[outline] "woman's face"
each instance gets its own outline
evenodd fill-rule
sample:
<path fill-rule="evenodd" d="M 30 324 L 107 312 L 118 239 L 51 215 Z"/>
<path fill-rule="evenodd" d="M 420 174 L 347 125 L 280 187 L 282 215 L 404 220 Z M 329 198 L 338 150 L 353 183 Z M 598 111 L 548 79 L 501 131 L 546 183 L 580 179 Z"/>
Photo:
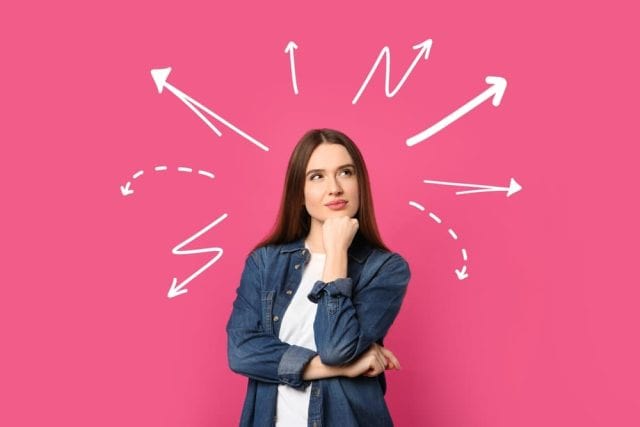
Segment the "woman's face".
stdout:
<path fill-rule="evenodd" d="M 355 166 L 351 157 L 343 145 L 328 143 L 322 143 L 313 151 L 306 168 L 304 191 L 305 205 L 307 211 L 311 217 L 311 228 L 321 226 L 327 218 L 341 216 L 355 217 L 359 207 L 359 195 L 358 180 L 356 173 Z"/>

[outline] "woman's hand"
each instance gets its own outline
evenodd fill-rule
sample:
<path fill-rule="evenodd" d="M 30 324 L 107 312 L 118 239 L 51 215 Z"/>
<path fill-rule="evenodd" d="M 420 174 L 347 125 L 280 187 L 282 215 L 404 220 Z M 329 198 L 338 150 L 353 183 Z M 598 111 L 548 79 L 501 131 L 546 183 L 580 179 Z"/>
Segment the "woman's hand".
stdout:
<path fill-rule="evenodd" d="M 344 367 L 344 375 L 352 378 L 363 375 L 370 377 L 374 377 L 379 375 L 387 369 L 400 369 L 400 363 L 393 353 L 389 350 L 375 343 L 356 360 L 350 364 Z"/>
<path fill-rule="evenodd" d="M 350 246 L 357 231 L 359 224 L 357 219 L 346 216 L 341 216 L 337 217 L 330 217 L 325 220 L 322 227 L 323 241 L 324 249 L 327 254 L 334 252 L 346 252 Z"/>
<path fill-rule="evenodd" d="M 363 375 L 370 377 L 374 377 L 380 374 L 386 369 L 400 369 L 400 363 L 393 353 L 389 350 L 375 343 L 356 360 L 350 364 L 341 366 L 325 365 L 317 355 L 312 358 L 303 371 L 303 380 L 313 380 L 341 376 L 353 378 Z"/>
<path fill-rule="evenodd" d="M 323 281 L 328 282 L 341 278 L 347 277 L 348 261 L 347 252 L 358 229 L 358 220 L 347 216 L 327 218 L 322 225 L 323 243 L 326 255 L 325 263 L 322 278 Z"/>

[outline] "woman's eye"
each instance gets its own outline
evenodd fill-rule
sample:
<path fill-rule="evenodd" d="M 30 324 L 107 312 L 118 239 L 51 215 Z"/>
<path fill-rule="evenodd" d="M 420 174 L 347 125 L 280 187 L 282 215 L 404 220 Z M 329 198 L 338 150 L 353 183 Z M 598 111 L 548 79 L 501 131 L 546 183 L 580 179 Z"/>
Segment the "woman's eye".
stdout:
<path fill-rule="evenodd" d="M 317 178 L 321 177 L 321 175 L 317 174 L 312 175 L 310 176 L 310 180 L 315 180 Z"/>
<path fill-rule="evenodd" d="M 343 170 L 343 174 L 344 173 L 347 175 L 352 175 L 353 173 L 350 169 L 347 169 Z"/>

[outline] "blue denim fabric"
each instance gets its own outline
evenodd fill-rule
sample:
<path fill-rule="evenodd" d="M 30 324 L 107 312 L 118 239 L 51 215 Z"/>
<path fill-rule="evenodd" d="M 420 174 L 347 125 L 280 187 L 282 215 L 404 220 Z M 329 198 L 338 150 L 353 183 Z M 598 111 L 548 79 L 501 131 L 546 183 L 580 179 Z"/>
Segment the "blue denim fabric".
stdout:
<path fill-rule="evenodd" d="M 355 378 L 338 377 L 309 381 L 303 380 L 302 373 L 306 365 L 317 353 L 324 364 L 332 365 L 346 364 L 355 360 L 375 342 L 381 344 L 389 328 L 398 314 L 410 276 L 408 264 L 400 255 L 372 247 L 357 234 L 348 251 L 348 277 L 329 282 L 317 281 L 307 298 L 318 304 L 314 326 L 314 333 L 317 352 L 280 341 L 278 335 L 282 318 L 301 281 L 303 269 L 311 257 L 302 239 L 292 243 L 262 247 L 251 253 L 247 258 L 231 316 L 227 324 L 229 365 L 233 371 L 248 377 L 248 386 L 240 422 L 240 426 L 274 426 L 276 418 L 277 386 L 282 383 L 300 389 L 312 386 L 307 425 L 311 427 L 393 426 L 384 398 L 386 384 L 384 374 L 372 378 L 363 376 Z"/>

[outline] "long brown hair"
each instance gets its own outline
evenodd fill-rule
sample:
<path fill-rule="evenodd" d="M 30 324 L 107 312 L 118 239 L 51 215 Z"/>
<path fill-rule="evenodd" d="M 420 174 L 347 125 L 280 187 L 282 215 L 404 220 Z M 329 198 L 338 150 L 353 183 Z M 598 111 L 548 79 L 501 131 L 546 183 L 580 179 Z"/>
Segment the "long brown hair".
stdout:
<path fill-rule="evenodd" d="M 313 152 L 320 144 L 327 143 L 343 145 L 353 160 L 359 189 L 359 208 L 356 214 L 359 224 L 358 234 L 370 244 L 384 250 L 389 250 L 382 241 L 377 227 L 372 200 L 369 177 L 363 157 L 354 142 L 346 135 L 338 130 L 326 129 L 313 129 L 304 134 L 295 147 L 289 161 L 286 174 L 283 194 L 276 222 L 269 235 L 256 245 L 255 249 L 271 244 L 278 244 L 289 243 L 307 236 L 310 230 L 311 218 L 305 208 L 304 191 L 306 167 Z"/>

